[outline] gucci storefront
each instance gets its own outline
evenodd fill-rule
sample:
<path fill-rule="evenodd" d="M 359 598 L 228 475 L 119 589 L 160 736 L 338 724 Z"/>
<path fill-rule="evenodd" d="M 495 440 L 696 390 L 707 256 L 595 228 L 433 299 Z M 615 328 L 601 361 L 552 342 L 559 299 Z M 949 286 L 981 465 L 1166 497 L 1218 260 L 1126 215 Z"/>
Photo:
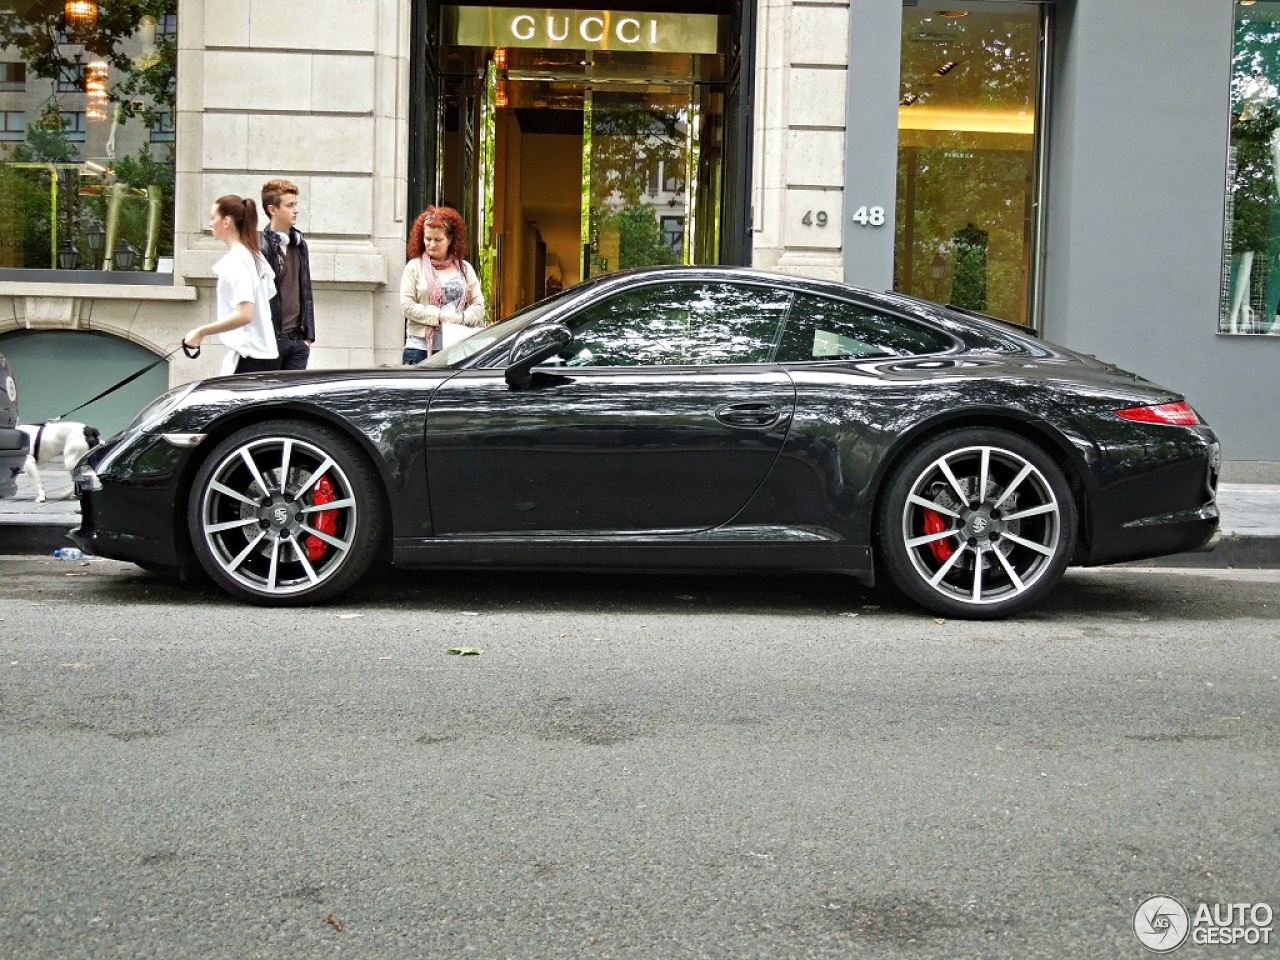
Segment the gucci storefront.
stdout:
<path fill-rule="evenodd" d="M 619 11 L 426 4 L 416 8 L 421 20 L 410 126 L 415 135 L 409 196 L 411 210 L 436 200 L 457 206 L 469 222 L 495 316 L 504 317 L 560 288 L 606 273 L 651 263 L 749 262 L 750 114 L 743 109 L 751 90 L 750 59 L 744 55 L 756 11 L 749 4 L 720 2 L 654 5 L 649 10 Z"/>
<path fill-rule="evenodd" d="M 210 201 L 226 192 L 255 197 L 265 179 L 285 176 L 302 187 L 300 224 L 311 244 L 318 328 L 312 367 L 395 364 L 404 332 L 396 293 L 409 223 L 426 203 L 449 202 L 464 213 L 496 317 L 586 278 L 645 263 L 725 262 L 893 288 L 987 312 L 1182 389 L 1219 431 L 1236 480 L 1280 462 L 1280 436 L 1267 429 L 1279 337 L 1275 210 L 1276 0 L 1102 0 L 630 1 L 619 9 L 511 1 L 501 5 L 429 0 L 123 1 L 31 4 L 0 38 L 0 348 L 14 359 L 29 421 L 57 414 L 175 346 L 183 330 L 213 317 L 211 267 L 222 251 L 205 228 Z M 189 362 L 178 355 L 143 381 L 147 392 L 214 372 L 217 356 Z M 85 412 L 109 431 L 126 414 L 103 406 Z"/>

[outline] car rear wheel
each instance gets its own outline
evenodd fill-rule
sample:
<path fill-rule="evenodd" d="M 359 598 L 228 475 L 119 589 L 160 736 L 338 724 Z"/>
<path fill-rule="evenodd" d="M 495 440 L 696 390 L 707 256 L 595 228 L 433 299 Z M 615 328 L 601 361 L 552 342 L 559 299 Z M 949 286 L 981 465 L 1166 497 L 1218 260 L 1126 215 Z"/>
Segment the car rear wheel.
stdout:
<path fill-rule="evenodd" d="M 1075 548 L 1076 510 L 1067 480 L 1053 459 L 1033 443 L 1007 431 L 995 429 L 962 429 L 938 436 L 908 456 L 890 479 L 878 516 L 878 532 L 885 567 L 896 588 L 928 609 L 946 615 L 983 620 L 1005 616 L 1042 600 L 1059 583 Z"/>
<path fill-rule="evenodd" d="M 239 598 L 263 605 L 300 605 L 328 600 L 351 587 L 368 571 L 376 555 L 383 529 L 383 512 L 374 497 L 378 485 L 371 466 L 352 443 L 329 429 L 298 421 L 276 421 L 244 428 L 217 445 L 198 471 L 187 508 L 193 546 L 202 566 L 219 585 Z"/>

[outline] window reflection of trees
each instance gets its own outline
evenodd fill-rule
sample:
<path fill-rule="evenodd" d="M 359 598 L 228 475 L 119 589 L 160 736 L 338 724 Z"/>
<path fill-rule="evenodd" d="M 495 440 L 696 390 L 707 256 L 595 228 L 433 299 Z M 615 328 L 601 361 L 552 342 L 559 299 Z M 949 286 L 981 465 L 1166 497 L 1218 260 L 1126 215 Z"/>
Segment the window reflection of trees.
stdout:
<path fill-rule="evenodd" d="M 1275 271 L 1271 268 L 1280 249 L 1280 208 L 1277 204 L 1277 179 L 1280 174 L 1280 130 L 1277 126 L 1277 108 L 1280 104 L 1275 83 L 1280 79 L 1280 2 L 1264 2 L 1248 6 L 1237 6 L 1232 71 L 1231 102 L 1232 120 L 1230 160 L 1227 181 L 1230 219 L 1224 254 L 1224 295 L 1218 331 L 1239 334 L 1280 333 L 1280 284 L 1275 283 Z"/>
<path fill-rule="evenodd" d="M 685 212 L 688 118 L 688 108 L 665 106 L 640 98 L 601 95 L 595 100 L 592 115 L 590 202 L 594 237 L 613 241 L 593 249 L 597 274 L 648 265 L 675 263 L 680 260 L 664 237 L 655 202 L 667 201 L 663 210 Z M 667 198 L 658 196 L 656 188 L 659 183 L 673 195 Z"/>
<path fill-rule="evenodd" d="M 93 267 L 103 260 L 103 251 L 93 243 L 105 226 L 110 238 L 144 252 L 150 270 L 159 256 L 172 256 L 174 159 L 171 142 L 151 154 L 151 128 L 173 116 L 176 102 L 176 40 L 177 0 L 123 0 L 82 5 L 93 12 L 85 22 L 69 20 L 64 2 L 31 0 L 0 7 L 0 43 L 5 59 L 20 58 L 22 83 L 5 89 L 6 109 L 23 117 L 24 138 L 0 147 L 0 268 Z M 87 71 L 98 68 L 90 77 L 98 82 L 86 84 Z"/>
<path fill-rule="evenodd" d="M 650 286 L 621 294 L 581 312 L 571 323 L 575 336 L 568 361 L 571 366 L 620 366 L 693 365 L 766 362 L 771 356 L 790 301 L 790 293 L 755 286 L 706 283 L 675 283 Z"/>

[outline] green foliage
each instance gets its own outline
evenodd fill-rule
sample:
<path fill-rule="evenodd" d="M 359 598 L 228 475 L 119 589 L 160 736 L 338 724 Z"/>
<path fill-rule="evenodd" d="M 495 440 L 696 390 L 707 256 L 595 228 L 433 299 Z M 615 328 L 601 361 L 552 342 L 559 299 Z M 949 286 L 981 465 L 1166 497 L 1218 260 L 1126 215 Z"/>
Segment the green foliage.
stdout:
<path fill-rule="evenodd" d="M 684 170 L 685 143 L 685 111 L 658 109 L 647 105 L 622 104 L 596 107 L 592 113 L 591 155 L 591 199 L 597 205 L 608 203 L 615 195 L 628 205 L 636 205 L 661 163 L 667 171 Z"/>
<path fill-rule="evenodd" d="M 133 187 L 142 188 L 152 185 L 159 185 L 171 191 L 174 183 L 174 165 L 172 156 L 161 161 L 153 158 L 147 145 L 142 145 L 136 156 L 119 158 L 114 167 L 117 182 Z"/>
<path fill-rule="evenodd" d="M 619 269 L 662 264 L 671 264 L 677 262 L 677 257 L 667 244 L 653 208 L 647 205 L 641 204 L 625 207 L 610 217 L 615 223 L 619 232 Z"/>
<path fill-rule="evenodd" d="M 76 146 L 70 142 L 66 134 L 66 124 L 55 101 L 46 103 L 37 120 L 28 128 L 26 136 L 26 159 L 41 162 L 64 163 L 73 162 L 77 159 L 78 153 Z"/>
<path fill-rule="evenodd" d="M 16 169 L 5 162 L 0 162 L 0 267 L 20 267 L 33 263 L 42 266 L 49 266 L 48 203 L 48 175 L 44 171 Z M 0 160 L 29 160 L 20 149 L 9 150 L 9 155 Z"/>
<path fill-rule="evenodd" d="M 1236 253 L 1247 251 L 1263 252 L 1267 250 L 1270 228 L 1270 205 L 1275 192 L 1275 173 L 1270 141 L 1277 124 L 1277 115 L 1274 106 L 1264 106 L 1250 119 L 1236 119 L 1232 133 L 1235 160 L 1232 185 L 1233 215 L 1232 250 Z"/>

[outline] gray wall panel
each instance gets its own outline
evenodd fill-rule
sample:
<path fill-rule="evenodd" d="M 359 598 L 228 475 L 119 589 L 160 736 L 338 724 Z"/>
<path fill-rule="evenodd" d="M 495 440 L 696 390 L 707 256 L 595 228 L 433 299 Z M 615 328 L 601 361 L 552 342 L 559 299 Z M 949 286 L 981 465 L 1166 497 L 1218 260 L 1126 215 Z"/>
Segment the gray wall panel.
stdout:
<path fill-rule="evenodd" d="M 899 0 L 871 0 L 850 5 L 848 111 L 843 237 L 845 281 L 878 290 L 893 288 L 894 224 L 897 178 L 897 138 L 902 32 L 902 6 Z M 885 224 L 878 227 L 854 223 L 851 214 L 863 206 L 882 206 L 886 213 Z"/>
<path fill-rule="evenodd" d="M 1101 356 L 1185 393 L 1223 438 L 1225 459 L 1280 461 L 1280 433 L 1270 423 L 1279 404 L 1280 337 L 1228 337 L 1215 334 L 1219 309 L 1233 4 L 1186 0 L 1066 0 L 1060 2 L 1050 125 L 1048 219 L 1046 227 L 1044 337 Z"/>

